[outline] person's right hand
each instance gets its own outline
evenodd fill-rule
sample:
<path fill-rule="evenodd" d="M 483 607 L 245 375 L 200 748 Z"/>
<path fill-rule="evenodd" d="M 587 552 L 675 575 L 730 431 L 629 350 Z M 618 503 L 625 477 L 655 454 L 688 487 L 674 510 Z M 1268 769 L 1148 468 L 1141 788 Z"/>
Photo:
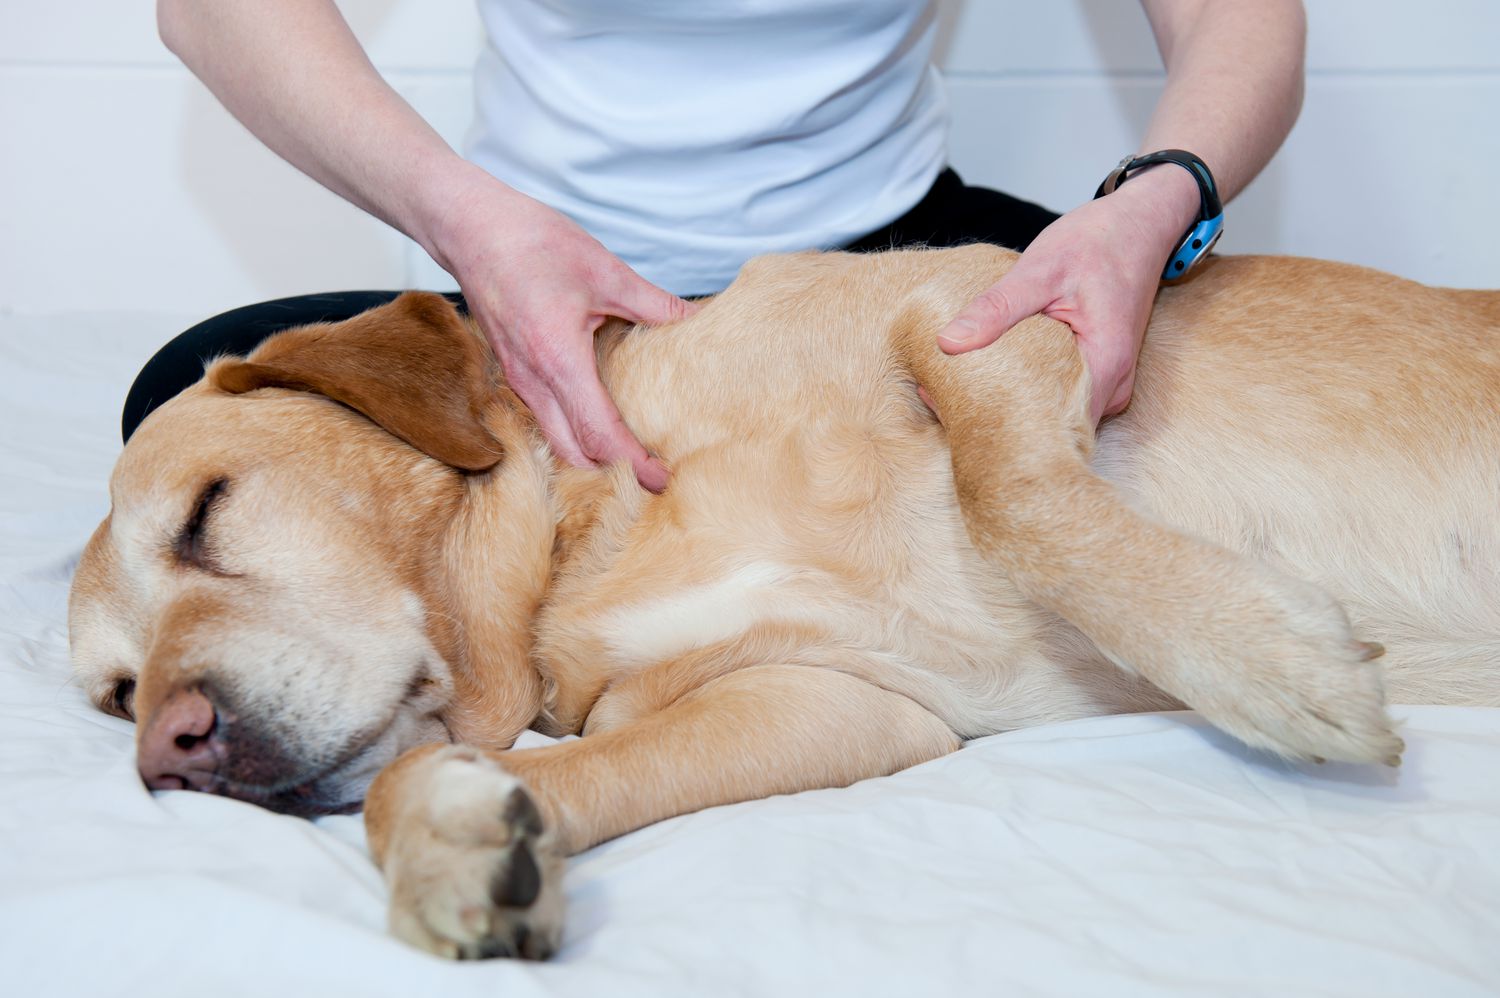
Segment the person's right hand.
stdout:
<path fill-rule="evenodd" d="M 493 347 L 511 388 L 530 407 L 551 447 L 564 459 L 580 467 L 629 460 L 641 485 L 657 493 L 665 488 L 669 476 L 665 465 L 648 453 L 631 432 L 599 379 L 594 344 L 594 333 L 609 316 L 654 326 L 685 318 L 698 307 L 645 281 L 569 218 L 487 176 L 467 179 L 460 194 L 446 204 L 433 255 L 458 281 L 471 313 Z"/>

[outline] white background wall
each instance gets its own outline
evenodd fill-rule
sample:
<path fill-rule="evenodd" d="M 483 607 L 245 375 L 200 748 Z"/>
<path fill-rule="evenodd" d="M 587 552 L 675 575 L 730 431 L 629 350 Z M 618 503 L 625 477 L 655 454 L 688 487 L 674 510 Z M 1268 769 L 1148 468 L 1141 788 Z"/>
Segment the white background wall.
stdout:
<path fill-rule="evenodd" d="M 27 312 L 120 309 L 204 314 L 253 300 L 332 288 L 435 285 L 445 276 L 402 237 L 331 196 L 257 145 L 174 60 L 156 38 L 152 0 L 0 0 L 0 309 Z M 1361 262 L 1434 283 L 1500 287 L 1500 197 L 1500 0 L 1310 0 L 1309 89 L 1301 120 L 1278 160 L 1231 206 L 1222 251 L 1295 253 Z M 1062 210 L 1088 197 L 1107 168 L 1136 144 L 1160 85 L 1159 63 L 1144 17 L 1133 0 L 948 0 L 942 52 L 954 109 L 953 163 L 970 181 L 991 184 Z M 469 68 L 481 39 L 470 0 L 345 0 L 340 4 L 390 81 L 454 144 L 461 140 L 471 107 Z"/>

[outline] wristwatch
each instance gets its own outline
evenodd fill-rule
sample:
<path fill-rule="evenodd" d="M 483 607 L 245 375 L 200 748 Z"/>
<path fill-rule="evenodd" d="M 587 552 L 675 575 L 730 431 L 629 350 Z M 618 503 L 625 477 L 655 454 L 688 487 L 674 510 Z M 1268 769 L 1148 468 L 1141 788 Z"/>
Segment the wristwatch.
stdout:
<path fill-rule="evenodd" d="M 1095 199 L 1111 193 L 1135 171 L 1145 167 L 1163 163 L 1174 163 L 1188 170 L 1197 183 L 1200 194 L 1200 208 L 1198 219 L 1187 231 L 1169 258 L 1162 274 L 1162 281 L 1173 281 L 1186 275 L 1191 268 L 1210 252 L 1222 233 L 1223 211 L 1213 177 L 1206 164 L 1197 156 L 1184 150 L 1168 149 L 1139 156 L 1127 155 L 1107 176 L 1096 191 Z"/>

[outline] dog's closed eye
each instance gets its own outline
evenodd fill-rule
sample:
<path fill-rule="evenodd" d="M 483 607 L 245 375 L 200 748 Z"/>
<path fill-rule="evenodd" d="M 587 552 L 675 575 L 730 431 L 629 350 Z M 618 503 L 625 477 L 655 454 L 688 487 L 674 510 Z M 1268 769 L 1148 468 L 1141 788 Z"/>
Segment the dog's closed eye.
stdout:
<path fill-rule="evenodd" d="M 103 706 L 106 711 L 127 720 L 134 720 L 133 707 L 133 698 L 136 685 L 135 679 L 126 677 L 117 681 L 107 701 Z"/>
<path fill-rule="evenodd" d="M 224 574 L 220 568 L 214 563 L 206 541 L 206 528 L 209 515 L 218 501 L 227 492 L 228 482 L 226 478 L 216 478 L 208 483 L 200 493 L 188 518 L 174 540 L 174 554 L 180 563 L 218 574 Z"/>

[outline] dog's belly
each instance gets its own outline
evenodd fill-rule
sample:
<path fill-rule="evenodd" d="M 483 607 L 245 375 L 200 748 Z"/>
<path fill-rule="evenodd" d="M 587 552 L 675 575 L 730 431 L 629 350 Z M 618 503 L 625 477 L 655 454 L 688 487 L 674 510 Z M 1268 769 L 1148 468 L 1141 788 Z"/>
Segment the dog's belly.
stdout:
<path fill-rule="evenodd" d="M 1095 466 L 1140 508 L 1185 532 L 1214 541 L 1324 589 L 1344 607 L 1356 636 L 1382 644 L 1388 695 L 1395 703 L 1500 703 L 1500 470 L 1494 451 L 1479 447 L 1450 448 L 1433 438 L 1416 454 L 1396 448 L 1330 451 L 1322 449 L 1237 440 L 1195 426 L 1133 439 L 1127 423 L 1103 434 Z"/>
<path fill-rule="evenodd" d="M 1101 428 L 1093 464 L 1138 506 L 1185 532 L 1210 539 L 1324 588 L 1344 606 L 1358 636 L 1384 644 L 1388 692 L 1396 703 L 1500 702 L 1500 295 L 1426 288 L 1326 263 L 1230 258 L 1221 262 L 1194 294 L 1162 299 L 1141 359 L 1135 400 L 1124 415 Z M 1330 270 L 1351 286 L 1392 285 L 1392 293 L 1275 301 L 1275 295 L 1304 269 Z M 1273 304 L 1249 312 L 1240 305 L 1229 322 L 1214 296 L 1242 292 L 1248 285 Z"/>
<path fill-rule="evenodd" d="M 637 689 L 659 675 L 662 689 L 692 688 L 727 670 L 763 664 L 793 664 L 837 669 L 910 697 L 966 738 L 1070 718 L 1181 706 L 1153 686 L 1111 665 L 1074 628 L 1037 608 L 973 551 L 962 523 L 941 431 L 931 424 L 885 436 L 877 423 L 824 424 L 769 446 L 764 439 L 716 445 L 683 462 L 673 489 L 682 501 L 667 537 L 656 531 L 637 549 L 627 540 L 609 568 L 566 601 L 586 610 L 570 616 L 571 637 L 548 636 L 556 675 L 586 676 L 570 728 L 579 726 L 600 697 L 615 724 L 662 707 L 661 699 L 610 700 L 611 689 Z M 1241 434 L 1233 447 L 1202 425 L 1142 429 L 1127 418 L 1101 433 L 1095 466 L 1142 508 L 1181 529 L 1203 536 L 1323 586 L 1347 607 L 1359 636 L 1386 644 L 1390 692 L 1397 701 L 1433 703 L 1494 700 L 1500 656 L 1500 564 L 1493 517 L 1483 517 L 1483 476 L 1500 474 L 1491 456 L 1467 454 L 1446 481 L 1410 476 L 1382 480 L 1371 468 L 1391 468 L 1392 454 L 1369 452 L 1301 461 Z M 642 568 L 663 562 L 692 568 L 665 580 Z M 758 493 L 754 481 L 779 485 Z"/>

